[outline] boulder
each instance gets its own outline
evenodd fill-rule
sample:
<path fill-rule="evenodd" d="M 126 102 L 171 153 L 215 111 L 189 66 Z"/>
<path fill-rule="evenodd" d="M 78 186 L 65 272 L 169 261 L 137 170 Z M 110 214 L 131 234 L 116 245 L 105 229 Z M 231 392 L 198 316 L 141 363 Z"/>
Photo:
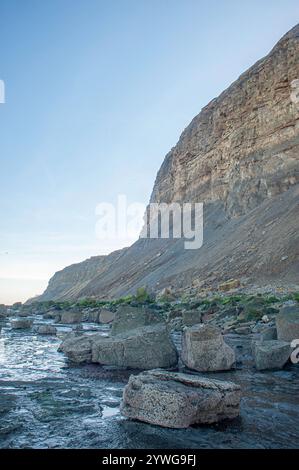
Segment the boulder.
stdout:
<path fill-rule="evenodd" d="M 83 319 L 83 315 L 81 312 L 77 312 L 67 311 L 66 312 L 62 312 L 60 320 L 60 323 L 67 324 L 71 324 L 80 323 Z"/>
<path fill-rule="evenodd" d="M 124 334 L 111 337 L 105 337 L 99 334 L 75 336 L 74 334 L 68 335 L 59 348 L 59 350 L 65 353 L 72 362 L 82 363 L 83 362 L 90 362 L 107 365 L 140 369 L 150 369 L 160 367 L 171 367 L 177 365 L 177 353 L 175 348 L 165 327 L 161 325 L 156 325 L 133 330 Z"/>
<path fill-rule="evenodd" d="M 151 309 L 144 307 L 140 307 L 122 306 L 117 311 L 113 322 L 111 331 L 111 335 L 116 335 L 120 334 L 125 333 L 136 328 L 157 324 L 163 322 L 162 317 L 158 313 Z"/>
<path fill-rule="evenodd" d="M 37 327 L 36 331 L 38 334 L 45 335 L 55 335 L 57 334 L 57 330 L 55 326 L 51 325 L 41 325 Z"/>
<path fill-rule="evenodd" d="M 25 318 L 18 318 L 20 319 L 15 319 L 11 320 L 11 328 L 14 329 L 27 329 L 31 328 L 33 324 L 33 320 L 32 320 Z"/>
<path fill-rule="evenodd" d="M 176 350 L 165 326 L 161 325 L 153 325 L 155 326 L 142 327 L 123 334 L 109 337 L 100 336 L 93 342 L 92 351 L 92 362 L 104 365 L 115 365 L 115 366 L 141 369 L 166 368 L 171 367 L 176 365 L 178 359 Z"/>
<path fill-rule="evenodd" d="M 79 336 L 72 333 L 67 336 L 61 344 L 58 349 L 59 352 L 63 352 L 68 358 L 71 362 L 78 363 L 90 363 L 92 359 L 92 346 L 93 336 L 81 335 Z"/>
<path fill-rule="evenodd" d="M 275 326 L 272 327 L 268 327 L 263 329 L 260 333 L 260 337 L 261 341 L 277 340 L 277 330 Z"/>
<path fill-rule="evenodd" d="M 46 319 L 52 319 L 56 321 L 57 322 L 59 322 L 61 318 L 62 312 L 59 310 L 51 310 L 43 314 L 43 318 Z"/>
<path fill-rule="evenodd" d="M 197 310 L 187 310 L 182 312 L 182 323 L 186 326 L 191 326 L 202 323 L 201 322 L 201 312 Z"/>
<path fill-rule="evenodd" d="M 276 317 L 277 336 L 279 340 L 290 342 L 295 339 L 299 339 L 299 306 L 285 306 L 280 311 L 280 313 Z"/>
<path fill-rule="evenodd" d="M 115 318 L 115 312 L 110 311 L 106 309 L 101 309 L 98 320 L 99 323 L 104 324 L 108 324 L 113 322 Z"/>
<path fill-rule="evenodd" d="M 154 371 L 144 372 L 136 376 L 131 375 L 128 383 L 124 390 L 121 405 L 121 412 L 125 417 L 168 428 L 186 428 L 195 424 L 207 424 L 216 423 L 225 419 L 231 419 L 239 416 L 240 408 L 241 390 L 239 386 L 231 382 L 222 381 L 186 374 L 155 370 Z"/>
<path fill-rule="evenodd" d="M 201 324 L 188 328 L 186 328 L 183 333 L 182 344 L 182 360 L 188 368 L 199 371 L 215 371 L 228 370 L 232 368 L 236 360 L 234 351 L 230 346 L 225 343 L 220 329 L 213 326 Z"/>
<path fill-rule="evenodd" d="M 265 341 L 256 342 L 254 347 L 255 365 L 258 370 L 281 369 L 285 365 L 288 360 L 290 356 L 291 352 L 290 344 L 288 342 L 276 340 L 271 340 Z"/>
<path fill-rule="evenodd" d="M 100 313 L 99 309 L 95 309 L 89 310 L 88 308 L 85 312 L 84 310 L 83 319 L 84 321 L 88 322 L 92 322 L 97 323 L 99 319 L 99 315 Z"/>

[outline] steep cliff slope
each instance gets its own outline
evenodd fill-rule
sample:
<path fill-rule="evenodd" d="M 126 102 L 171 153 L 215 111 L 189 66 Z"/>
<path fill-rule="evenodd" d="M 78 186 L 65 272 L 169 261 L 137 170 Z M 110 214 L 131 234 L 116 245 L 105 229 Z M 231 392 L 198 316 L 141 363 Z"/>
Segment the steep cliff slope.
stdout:
<path fill-rule="evenodd" d="M 138 286 L 147 285 L 149 289 L 158 290 L 167 285 L 182 288 L 192 285 L 200 287 L 217 283 L 230 277 L 238 277 L 245 283 L 266 283 L 273 282 L 283 284 L 295 282 L 298 271 L 298 213 L 299 105 L 291 100 L 291 83 L 299 77 L 299 24 L 281 39 L 271 52 L 247 71 L 217 98 L 211 101 L 192 121 L 182 134 L 177 144 L 166 157 L 158 173 L 150 202 L 204 202 L 204 244 L 200 250 L 184 250 L 183 240 L 158 240 L 140 239 L 131 247 L 104 257 L 96 257 L 65 269 L 54 275 L 41 299 L 62 299 L 88 296 L 105 297 L 114 297 L 135 291 Z"/>

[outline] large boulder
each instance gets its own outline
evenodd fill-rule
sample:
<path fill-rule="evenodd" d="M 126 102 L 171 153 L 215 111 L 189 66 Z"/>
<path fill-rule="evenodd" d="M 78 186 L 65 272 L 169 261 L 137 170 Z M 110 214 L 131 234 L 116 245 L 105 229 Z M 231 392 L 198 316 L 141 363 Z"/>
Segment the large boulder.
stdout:
<path fill-rule="evenodd" d="M 113 322 L 117 313 L 110 311 L 106 309 L 101 309 L 98 319 L 98 322 L 102 324 L 108 324 Z"/>
<path fill-rule="evenodd" d="M 201 322 L 201 317 L 202 313 L 200 311 L 193 309 L 195 310 L 186 310 L 182 312 L 182 321 L 183 325 L 187 326 L 191 326 L 202 323 Z"/>
<path fill-rule="evenodd" d="M 92 359 L 92 343 L 95 335 L 89 335 L 91 336 L 83 335 L 77 335 L 71 332 L 64 340 L 60 345 L 58 349 L 59 352 L 63 352 L 68 358 L 71 362 L 78 363 L 91 363 Z"/>
<path fill-rule="evenodd" d="M 20 318 L 18 319 L 12 319 L 10 323 L 11 323 L 11 328 L 14 329 L 27 329 L 31 328 L 33 324 L 33 320 L 25 318 Z"/>
<path fill-rule="evenodd" d="M 157 324 L 163 321 L 160 314 L 153 310 L 145 307 L 140 307 L 122 306 L 117 311 L 113 322 L 111 331 L 111 335 L 116 335 L 124 333 L 134 329 L 146 326 Z"/>
<path fill-rule="evenodd" d="M 83 362 L 91 362 L 105 365 L 141 369 L 150 369 L 160 367 L 171 367 L 177 365 L 177 353 L 175 348 L 165 327 L 161 325 L 156 325 L 133 330 L 124 334 L 111 337 L 106 337 L 99 334 L 75 336 L 74 334 L 69 335 L 63 342 L 59 348 L 59 350 L 65 353 L 72 362 L 82 363 Z"/>
<path fill-rule="evenodd" d="M 41 335 L 55 335 L 57 334 L 57 330 L 55 326 L 51 325 L 48 325 L 44 324 L 46 325 L 41 325 L 36 328 L 36 332 Z"/>
<path fill-rule="evenodd" d="M 67 312 L 62 312 L 60 320 L 60 323 L 67 324 L 74 324 L 79 323 L 83 320 L 83 316 L 82 312 L 78 312 L 66 311 Z"/>
<path fill-rule="evenodd" d="M 291 352 L 290 344 L 288 342 L 276 340 L 270 340 L 264 341 L 256 342 L 254 346 L 255 365 L 258 370 L 262 370 L 281 369 L 285 365 L 288 360 L 290 356 Z"/>
<path fill-rule="evenodd" d="M 187 367 L 194 370 L 203 372 L 208 371 L 215 371 L 228 370 L 232 368 L 236 360 L 234 351 L 230 346 L 226 344 L 219 328 L 213 326 L 201 324 L 188 328 L 186 328 L 183 333 L 182 344 L 182 360 Z"/>
<path fill-rule="evenodd" d="M 125 417 L 142 421 L 152 424 L 172 428 L 186 428 L 194 424 L 208 424 L 218 422 L 224 419 L 231 419 L 238 416 L 241 396 L 241 390 L 239 386 L 231 382 L 227 382 L 186 374 L 155 370 L 141 373 L 137 376 L 131 375 L 128 383 L 124 390 L 121 406 L 121 412 Z"/>
<path fill-rule="evenodd" d="M 290 342 L 295 339 L 299 339 L 299 306 L 285 306 L 280 311 L 280 313 L 276 317 L 277 336 L 279 340 Z"/>
<path fill-rule="evenodd" d="M 101 364 L 140 369 L 167 368 L 177 365 L 177 353 L 165 326 L 161 325 L 154 325 L 133 330 L 123 334 L 109 337 L 99 337 L 93 342 L 92 353 L 92 361 Z"/>

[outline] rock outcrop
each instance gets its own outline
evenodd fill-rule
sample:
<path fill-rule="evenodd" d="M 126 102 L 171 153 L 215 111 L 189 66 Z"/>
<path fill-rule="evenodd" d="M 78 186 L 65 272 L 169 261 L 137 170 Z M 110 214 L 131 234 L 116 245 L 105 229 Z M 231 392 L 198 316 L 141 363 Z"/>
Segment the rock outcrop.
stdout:
<path fill-rule="evenodd" d="M 111 335 L 115 335 L 122 334 L 135 329 L 141 327 L 158 324 L 163 322 L 162 317 L 156 312 L 148 308 L 142 307 L 136 307 L 127 306 L 123 307 L 120 307 L 117 312 L 115 318 L 113 322 L 111 331 Z"/>
<path fill-rule="evenodd" d="M 228 370 L 232 368 L 236 360 L 234 351 L 224 340 L 220 329 L 207 325 L 197 325 L 185 329 L 183 333 L 182 344 L 182 360 L 187 367 L 194 370 L 202 372 Z"/>
<path fill-rule="evenodd" d="M 140 239 L 130 247 L 103 257 L 97 257 L 67 268 L 55 275 L 40 300 L 57 299 L 75 299 L 81 297 L 116 297 L 135 292 L 138 287 L 145 286 L 156 293 L 169 286 L 175 289 L 192 286 L 199 289 L 203 287 L 216 287 L 232 278 L 242 284 L 251 282 L 261 285 L 278 280 L 280 284 L 296 283 L 298 268 L 297 235 L 298 231 L 298 170 L 299 138 L 298 125 L 299 107 L 292 97 L 292 85 L 299 75 L 298 61 L 299 53 L 299 24 L 281 39 L 268 55 L 255 64 L 218 97 L 212 100 L 192 121 L 182 134 L 177 144 L 167 155 L 158 173 L 150 202 L 204 202 L 204 243 L 200 250 L 184 250 L 184 240 Z"/>
<path fill-rule="evenodd" d="M 20 319 L 12 319 L 10 323 L 12 329 L 27 329 L 31 328 L 33 324 L 33 320 L 22 318 L 18 318 Z"/>
<path fill-rule="evenodd" d="M 279 340 L 290 342 L 295 339 L 299 339 L 299 308 L 296 306 L 287 306 L 282 308 L 279 315 L 277 315 L 276 320 L 277 332 L 277 336 Z"/>
<path fill-rule="evenodd" d="M 109 337 L 105 337 L 99 334 L 74 336 L 76 335 L 72 334 L 65 339 L 60 346 L 59 350 L 67 355 L 70 361 L 78 363 L 94 363 L 105 365 L 138 369 L 168 368 L 177 365 L 177 352 L 164 325 L 157 325 L 144 327 L 135 329 L 125 333 Z"/>
<path fill-rule="evenodd" d="M 285 365 L 289 359 L 291 352 L 290 344 L 288 342 L 276 340 L 269 340 L 265 341 L 257 342 L 254 347 L 255 363 L 257 369 L 262 370 L 281 369 Z"/>
<path fill-rule="evenodd" d="M 146 373 L 142 373 L 137 376 L 131 375 L 128 383 L 124 390 L 121 408 L 121 412 L 125 417 L 169 428 L 186 428 L 194 424 L 209 424 L 218 422 L 224 419 L 230 419 L 238 417 L 241 394 L 240 387 L 232 383 L 185 374 L 162 371 L 151 371 Z"/>
<path fill-rule="evenodd" d="M 36 328 L 36 332 L 41 335 L 55 335 L 57 334 L 57 330 L 55 326 L 51 325 L 41 325 Z"/>

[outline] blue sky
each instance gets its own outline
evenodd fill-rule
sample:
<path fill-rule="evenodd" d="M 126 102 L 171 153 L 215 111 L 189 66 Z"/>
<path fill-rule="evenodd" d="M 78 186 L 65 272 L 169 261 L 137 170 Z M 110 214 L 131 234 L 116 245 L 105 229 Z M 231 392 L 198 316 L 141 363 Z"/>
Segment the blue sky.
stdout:
<path fill-rule="evenodd" d="M 1 139 L 0 144 L 1 171 L 0 176 L 0 303 L 23 300 L 42 291 L 51 275 L 66 265 L 94 255 L 108 253 L 129 241 L 102 241 L 95 238 L 95 207 L 100 201 L 115 202 L 118 194 L 126 194 L 130 202 L 147 202 L 159 167 L 165 155 L 177 141 L 181 132 L 200 109 L 238 77 L 243 71 L 268 52 L 282 35 L 297 23 L 299 10 L 298 0 L 241 2 L 237 1 L 160 0 L 0 0 L 0 78 L 6 82 L 6 103 L 0 106 Z"/>

